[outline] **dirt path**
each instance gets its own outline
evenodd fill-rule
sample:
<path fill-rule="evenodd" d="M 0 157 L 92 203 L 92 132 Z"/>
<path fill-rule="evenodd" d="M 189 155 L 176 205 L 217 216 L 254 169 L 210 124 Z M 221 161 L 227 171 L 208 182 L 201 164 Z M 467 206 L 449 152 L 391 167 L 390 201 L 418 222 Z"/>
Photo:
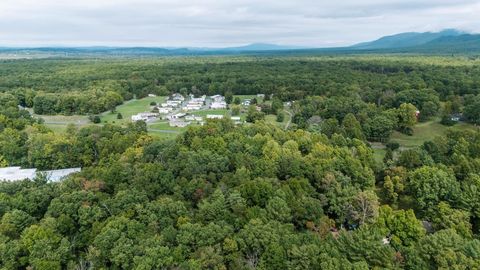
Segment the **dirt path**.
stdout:
<path fill-rule="evenodd" d="M 293 114 L 288 110 L 284 110 L 290 117 L 289 116 L 289 120 L 288 120 L 286 125 L 285 126 L 285 130 L 289 130 L 288 129 L 291 123 L 293 118 Z"/>

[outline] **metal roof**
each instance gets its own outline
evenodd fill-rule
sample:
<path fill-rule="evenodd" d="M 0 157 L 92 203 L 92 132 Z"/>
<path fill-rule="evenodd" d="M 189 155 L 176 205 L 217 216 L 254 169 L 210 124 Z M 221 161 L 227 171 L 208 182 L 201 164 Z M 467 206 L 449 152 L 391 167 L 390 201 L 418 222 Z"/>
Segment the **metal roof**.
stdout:
<path fill-rule="evenodd" d="M 65 177 L 73 173 L 80 172 L 82 168 L 72 168 L 56 170 L 42 171 L 38 171 L 35 168 L 31 169 L 23 169 L 20 167 L 9 167 L 5 168 L 0 168 L 0 180 L 11 181 L 18 181 L 28 179 L 34 179 L 38 173 L 44 173 L 50 181 L 56 182 L 61 180 Z"/>

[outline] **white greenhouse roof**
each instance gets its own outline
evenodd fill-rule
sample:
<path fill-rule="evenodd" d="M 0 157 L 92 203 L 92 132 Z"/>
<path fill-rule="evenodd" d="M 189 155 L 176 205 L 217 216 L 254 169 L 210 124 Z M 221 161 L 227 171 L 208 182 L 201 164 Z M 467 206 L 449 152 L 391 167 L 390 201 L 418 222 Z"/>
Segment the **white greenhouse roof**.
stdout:
<path fill-rule="evenodd" d="M 0 180 L 11 181 L 18 181 L 28 179 L 34 179 L 37 173 L 45 173 L 47 177 L 50 181 L 56 182 L 61 180 L 65 177 L 73 173 L 80 172 L 82 168 L 72 168 L 56 170 L 42 171 L 38 171 L 35 168 L 31 169 L 23 169 L 20 167 L 8 167 L 6 168 L 0 168 Z"/>

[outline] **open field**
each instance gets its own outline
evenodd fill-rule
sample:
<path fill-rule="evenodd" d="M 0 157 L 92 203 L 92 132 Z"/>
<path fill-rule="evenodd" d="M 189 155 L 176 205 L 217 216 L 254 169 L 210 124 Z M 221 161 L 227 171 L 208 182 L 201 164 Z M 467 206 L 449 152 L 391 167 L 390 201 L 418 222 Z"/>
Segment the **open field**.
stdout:
<path fill-rule="evenodd" d="M 160 103 L 165 101 L 167 97 L 146 97 L 146 98 L 127 101 L 123 104 L 117 107 L 116 113 L 106 112 L 101 115 L 101 119 L 102 123 L 127 123 L 131 121 L 131 116 L 143 112 L 150 112 L 150 103 L 154 101 L 155 102 Z M 124 119 L 117 119 L 117 114 L 121 113 Z"/>
<path fill-rule="evenodd" d="M 418 123 L 414 128 L 414 132 L 413 136 L 409 136 L 395 131 L 392 135 L 391 140 L 397 142 L 404 148 L 410 148 L 419 146 L 423 144 L 423 143 L 436 137 L 445 134 L 448 129 L 459 130 L 479 130 L 478 128 L 470 124 L 462 122 L 458 123 L 451 127 L 445 126 L 439 123 L 439 119 L 434 119 L 436 120 L 426 122 Z"/>
<path fill-rule="evenodd" d="M 87 116 L 83 115 L 74 115 L 70 116 L 60 115 L 41 115 L 33 114 L 33 110 L 29 109 L 32 114 L 32 116 L 36 118 L 40 118 L 44 120 L 44 124 L 50 129 L 55 132 L 61 133 L 66 131 L 66 129 L 69 124 L 73 124 L 78 127 L 85 126 L 91 124 L 91 123 Z"/>
<path fill-rule="evenodd" d="M 455 125 L 450 127 L 440 124 L 439 119 L 436 119 L 431 121 L 419 123 L 414 127 L 414 132 L 412 136 L 409 136 L 396 131 L 392 135 L 390 140 L 394 141 L 399 143 L 401 149 L 405 149 L 412 148 L 420 146 L 425 142 L 433 139 L 438 136 L 444 135 L 449 129 L 456 130 L 475 130 L 480 131 L 479 127 L 463 122 L 458 123 Z M 376 161 L 381 162 L 385 155 L 386 151 L 384 145 L 380 143 L 371 143 L 374 150 L 374 156 Z"/>
<path fill-rule="evenodd" d="M 46 124 L 61 125 L 74 124 L 80 126 L 86 125 L 90 123 L 88 116 L 82 115 L 74 115 L 70 116 L 60 115 L 40 115 L 32 114 L 32 116 L 38 118 L 42 118 L 45 122 Z"/>
<path fill-rule="evenodd" d="M 186 127 L 182 128 L 178 127 L 171 127 L 168 122 L 154 122 L 148 124 L 148 129 L 151 130 L 158 130 L 171 131 L 175 131 L 178 133 L 179 133 L 186 130 L 188 128 Z"/>
<path fill-rule="evenodd" d="M 251 99 L 256 98 L 259 104 L 260 103 L 263 101 L 263 98 L 257 97 L 257 95 L 234 95 L 234 98 L 238 97 L 240 98 L 242 102 L 247 99 Z"/>
<path fill-rule="evenodd" d="M 209 114 L 218 115 L 230 115 L 229 110 L 225 109 L 206 109 L 208 110 L 193 111 L 188 113 L 191 114 L 192 114 L 196 116 L 205 116 Z"/>
<path fill-rule="evenodd" d="M 69 124 L 45 124 L 49 129 L 56 133 L 62 133 L 66 132 L 67 126 Z"/>
<path fill-rule="evenodd" d="M 275 115 L 267 115 L 265 116 L 265 120 L 266 122 L 271 124 L 276 125 L 281 128 L 286 128 L 287 123 L 290 121 L 290 115 L 284 112 L 285 115 L 284 120 L 283 122 L 277 122 L 277 116 Z"/>
<path fill-rule="evenodd" d="M 386 153 L 386 149 L 384 148 L 375 148 L 373 149 L 374 153 L 373 152 L 375 161 L 379 163 L 382 162 L 384 158 Z"/>
<path fill-rule="evenodd" d="M 168 133 L 161 131 L 155 131 L 149 130 L 149 135 L 150 135 L 155 138 L 163 140 L 168 140 L 175 139 L 178 134 L 176 133 Z"/>

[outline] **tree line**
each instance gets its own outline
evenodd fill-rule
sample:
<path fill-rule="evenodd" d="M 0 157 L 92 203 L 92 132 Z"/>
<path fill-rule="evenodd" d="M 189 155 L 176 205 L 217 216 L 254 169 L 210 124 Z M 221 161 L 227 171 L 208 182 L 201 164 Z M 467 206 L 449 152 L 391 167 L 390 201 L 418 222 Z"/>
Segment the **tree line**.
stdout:
<path fill-rule="evenodd" d="M 22 100 L 22 95 L 26 97 L 25 106 L 33 107 L 35 93 L 41 93 L 37 106 L 40 112 L 85 114 L 93 111 L 108 110 L 116 104 L 134 97 L 141 98 L 149 94 L 166 95 L 176 92 L 185 94 L 192 93 L 196 95 L 232 94 L 274 94 L 283 101 L 301 100 L 309 96 L 351 96 L 369 104 L 382 105 L 389 107 L 403 103 L 411 103 L 428 115 L 438 107 L 438 100 L 444 101 L 451 100 L 455 96 L 478 95 L 480 87 L 480 69 L 473 60 L 458 58 L 412 57 L 307 57 L 233 57 L 201 58 L 125 60 L 56 59 L 20 61 L 3 61 L 0 73 L 0 91 L 14 93 Z M 116 92 L 113 105 L 104 97 L 106 92 Z M 414 101 L 409 91 L 420 91 L 423 96 Z M 439 99 L 432 99 L 432 93 Z"/>

